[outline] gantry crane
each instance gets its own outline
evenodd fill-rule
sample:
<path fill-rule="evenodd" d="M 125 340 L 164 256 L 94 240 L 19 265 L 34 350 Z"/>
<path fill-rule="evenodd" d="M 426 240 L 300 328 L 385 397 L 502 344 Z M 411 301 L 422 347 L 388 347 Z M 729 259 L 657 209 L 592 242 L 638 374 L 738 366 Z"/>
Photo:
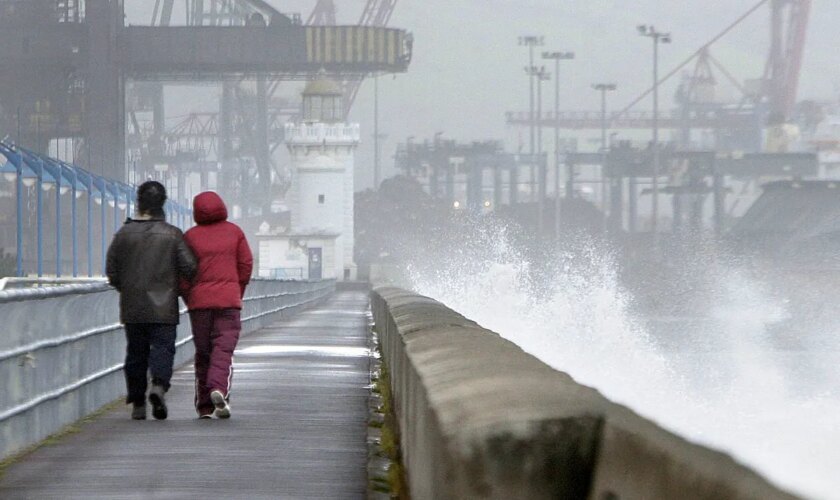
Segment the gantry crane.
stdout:
<path fill-rule="evenodd" d="M 229 97 L 239 95 L 238 103 L 222 103 L 232 120 L 221 120 L 213 113 L 199 112 L 193 113 L 164 133 L 161 127 L 162 116 L 156 120 L 158 124 L 153 130 L 161 130 L 161 136 L 165 136 L 168 153 L 174 153 L 173 148 L 178 151 L 193 151 L 206 156 L 211 153 L 224 155 L 226 149 L 232 149 L 230 136 L 235 135 L 234 129 L 241 129 L 241 123 L 237 125 L 238 108 L 242 107 L 242 93 L 233 82 L 225 82 L 223 94 Z M 276 11 L 264 1 L 242 0 L 186 0 L 185 8 L 187 24 L 196 25 L 242 25 L 254 13 L 269 17 L 277 15 Z M 278 139 L 269 143 L 269 152 L 273 153 L 282 141 L 281 134 L 272 133 L 272 125 L 282 128 L 284 120 L 294 116 L 294 110 L 281 99 L 272 100 L 282 78 L 269 80 L 267 87 L 269 136 Z M 356 24 L 367 27 L 386 27 L 396 7 L 396 0 L 368 0 Z M 333 0 L 318 0 L 306 21 L 307 26 L 336 26 L 336 7 Z M 152 18 L 152 25 L 170 26 L 176 0 L 156 0 Z M 363 75 L 351 75 L 343 78 L 345 117 L 349 113 L 363 81 Z M 198 126 L 197 123 L 213 123 L 212 127 Z M 139 123 L 134 119 L 135 128 L 139 129 Z M 161 115 L 162 105 L 156 107 Z M 154 91 L 146 88 L 146 94 Z M 214 134 L 224 136 L 217 139 Z M 246 141 L 236 140 L 239 144 Z M 160 92 L 158 99 L 162 99 Z"/>
<path fill-rule="evenodd" d="M 283 80 L 309 78 L 311 73 L 274 75 L 243 75 L 236 80 L 222 81 L 220 112 L 216 113 L 194 112 L 168 130 L 164 130 L 162 85 L 158 83 L 136 85 L 136 92 L 147 97 L 133 102 L 151 104 L 154 125 L 141 125 L 134 113 L 130 113 L 130 123 L 137 136 L 147 135 L 150 139 L 131 141 L 135 144 L 146 144 L 149 150 L 147 156 L 174 157 L 188 155 L 190 160 L 212 158 L 231 165 L 225 169 L 226 184 L 238 186 L 237 191 L 244 196 L 250 188 L 245 184 L 254 179 L 286 179 L 286 173 L 277 169 L 272 160 L 273 153 L 283 142 L 282 130 L 286 121 L 295 117 L 298 110 L 287 101 L 274 95 Z M 174 12 L 185 12 L 185 23 L 192 26 L 241 26 L 249 24 L 283 22 L 284 16 L 263 0 L 156 0 L 152 16 L 152 26 L 170 26 Z M 397 0 L 368 0 L 358 22 L 359 27 L 384 28 L 392 15 Z M 315 27 L 336 26 L 336 9 L 333 0 L 319 0 L 304 24 Z M 345 94 L 345 116 L 348 114 L 366 73 L 353 72 L 345 74 L 337 71 L 336 76 L 342 83 Z M 268 190 L 271 183 L 259 182 L 260 189 Z M 250 172 L 233 172 L 246 167 Z M 299 23 L 299 19 L 290 19 L 286 22 Z M 250 159 L 244 162 L 234 160 L 242 158 Z"/>

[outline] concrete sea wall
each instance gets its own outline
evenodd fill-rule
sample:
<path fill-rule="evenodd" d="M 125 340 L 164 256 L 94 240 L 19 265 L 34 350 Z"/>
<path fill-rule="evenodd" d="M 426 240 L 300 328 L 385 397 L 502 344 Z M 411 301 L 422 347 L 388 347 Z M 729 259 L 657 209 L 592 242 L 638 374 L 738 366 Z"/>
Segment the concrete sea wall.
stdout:
<path fill-rule="evenodd" d="M 795 498 L 723 453 L 688 442 L 606 398 L 594 389 L 576 383 L 570 376 L 552 368 L 509 341 L 431 299 L 398 288 L 380 287 L 371 292 L 373 316 L 384 359 L 389 369 L 396 416 L 399 426 L 402 458 L 412 499 L 581 499 L 604 500 L 633 499 L 784 499 Z"/>

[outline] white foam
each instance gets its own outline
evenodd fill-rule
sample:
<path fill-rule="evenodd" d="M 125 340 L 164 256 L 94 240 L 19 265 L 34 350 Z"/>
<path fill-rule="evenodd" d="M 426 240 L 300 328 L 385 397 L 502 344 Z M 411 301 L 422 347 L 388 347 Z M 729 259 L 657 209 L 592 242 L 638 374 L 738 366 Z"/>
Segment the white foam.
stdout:
<path fill-rule="evenodd" d="M 438 273 L 410 273 L 415 290 L 432 297 L 511 340 L 550 365 L 571 374 L 577 381 L 597 388 L 609 398 L 627 406 L 688 439 L 722 449 L 786 489 L 815 498 L 840 498 L 840 402 L 837 390 L 801 391 L 802 382 L 792 383 L 787 366 L 808 363 L 816 353 L 785 353 L 774 348 L 768 337 L 767 327 L 788 317 L 784 301 L 770 295 L 763 284 L 738 271 L 723 269 L 715 279 L 719 291 L 700 332 L 685 332 L 704 346 L 694 349 L 689 338 L 679 350 L 663 349 L 647 331 L 643 318 L 634 318 L 629 307 L 631 296 L 619 286 L 614 260 L 593 245 L 559 256 L 555 262 L 536 271 L 508 245 L 504 232 L 495 228 L 495 238 L 484 237 L 435 262 Z M 834 371 L 828 375 L 840 382 L 840 360 L 834 351 Z M 533 276 L 547 272 L 542 281 Z"/>

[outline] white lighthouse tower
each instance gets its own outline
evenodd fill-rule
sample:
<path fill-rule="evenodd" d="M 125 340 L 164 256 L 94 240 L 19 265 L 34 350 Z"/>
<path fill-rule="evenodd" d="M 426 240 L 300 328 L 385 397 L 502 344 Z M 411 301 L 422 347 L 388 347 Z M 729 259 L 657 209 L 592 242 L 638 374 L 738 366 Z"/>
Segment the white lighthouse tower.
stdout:
<path fill-rule="evenodd" d="M 342 280 L 357 278 L 354 260 L 354 155 L 360 139 L 359 125 L 346 123 L 343 118 L 343 91 L 338 85 L 322 76 L 308 83 L 303 93 L 302 122 L 287 124 L 285 129 L 286 141 L 291 158 L 292 183 L 287 199 L 291 213 L 290 234 L 296 235 L 299 248 L 307 253 L 309 277 L 335 278 Z M 319 274 L 318 265 L 322 266 Z"/>

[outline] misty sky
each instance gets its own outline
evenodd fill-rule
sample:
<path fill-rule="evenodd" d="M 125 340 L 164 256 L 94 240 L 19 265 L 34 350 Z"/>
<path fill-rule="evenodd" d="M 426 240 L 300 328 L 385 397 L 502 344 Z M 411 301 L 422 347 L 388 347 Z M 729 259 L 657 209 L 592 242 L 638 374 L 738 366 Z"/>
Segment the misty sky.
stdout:
<path fill-rule="evenodd" d="M 389 136 L 383 148 L 383 166 L 390 167 L 395 144 L 410 136 L 429 139 L 436 131 L 460 140 L 505 139 L 510 150 L 516 150 L 521 132 L 505 126 L 504 111 L 528 108 L 528 82 L 523 69 L 527 62 L 527 49 L 517 46 L 517 36 L 526 34 L 545 35 L 545 50 L 575 51 L 578 59 L 561 63 L 562 109 L 597 109 L 600 101 L 589 85 L 599 81 L 616 82 L 620 89 L 610 97 L 613 107 L 623 107 L 651 84 L 651 42 L 635 34 L 637 24 L 654 24 L 658 29 L 672 32 L 674 43 L 661 51 L 662 71 L 671 69 L 756 3 L 758 0 L 400 0 L 390 24 L 415 33 L 414 59 L 408 74 L 380 78 L 381 131 Z M 840 91 L 840 57 L 836 21 L 840 16 L 840 3 L 835 0 L 814 0 L 799 97 L 831 101 Z M 769 43 L 769 7 L 758 11 L 751 19 L 712 48 L 712 54 L 740 79 L 761 77 Z M 372 82 L 365 83 L 350 119 L 363 123 L 366 142 L 359 149 L 357 187 L 368 186 L 372 174 L 362 166 L 372 162 Z M 335 0 L 340 23 L 355 23 L 364 5 L 364 0 Z M 129 23 L 147 24 L 152 2 L 125 0 Z M 281 11 L 308 14 L 316 0 L 268 0 Z M 662 90 L 662 105 L 667 108 L 673 102 L 674 84 Z M 552 105 L 553 82 L 546 89 L 546 108 Z M 196 107 L 212 106 L 214 99 L 208 99 Z M 170 108 L 171 113 L 183 113 L 185 109 Z M 649 109 L 649 103 L 642 102 L 639 109 Z M 731 92 L 724 83 L 722 92 Z"/>

